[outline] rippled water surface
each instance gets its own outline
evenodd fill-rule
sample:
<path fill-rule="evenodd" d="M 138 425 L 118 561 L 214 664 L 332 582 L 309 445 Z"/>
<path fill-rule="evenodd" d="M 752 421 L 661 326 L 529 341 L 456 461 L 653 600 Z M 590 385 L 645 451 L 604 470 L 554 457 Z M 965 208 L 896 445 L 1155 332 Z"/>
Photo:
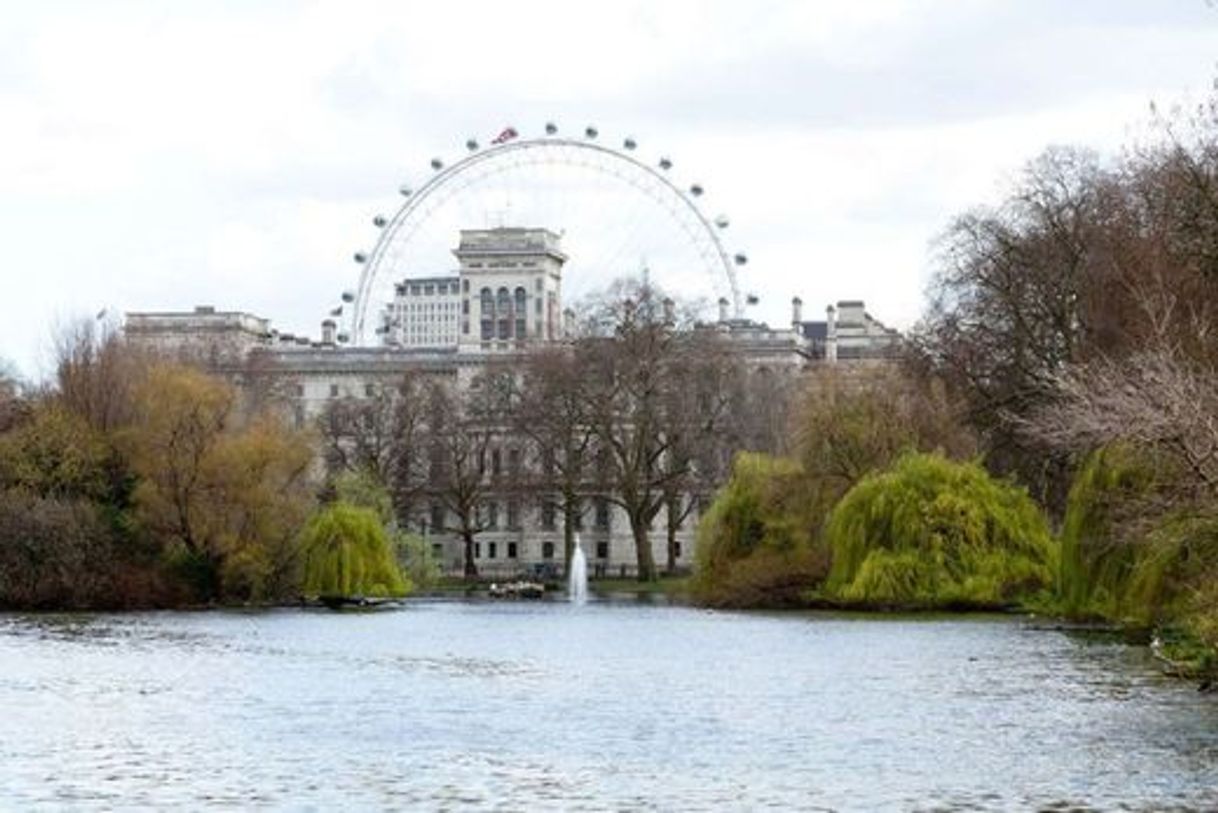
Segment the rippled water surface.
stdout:
<path fill-rule="evenodd" d="M 931 809 L 1218 809 L 1218 698 L 1160 677 L 1142 650 L 1000 618 L 898 619 L 721 613 L 629 603 L 505 604 L 416 602 L 400 610 L 362 614 L 297 611 L 71 616 L 0 616 L 0 809 L 229 808 L 582 810 Z"/>

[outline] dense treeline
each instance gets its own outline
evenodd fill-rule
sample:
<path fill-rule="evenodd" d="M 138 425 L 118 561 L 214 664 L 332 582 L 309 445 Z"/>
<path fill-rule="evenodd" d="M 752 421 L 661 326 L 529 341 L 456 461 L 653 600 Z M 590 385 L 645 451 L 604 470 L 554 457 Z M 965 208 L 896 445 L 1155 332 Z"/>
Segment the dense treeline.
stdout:
<path fill-rule="evenodd" d="M 174 606 L 222 601 L 261 602 L 294 599 L 316 586 L 307 567 L 324 545 L 356 551 L 346 559 L 358 578 L 345 574 L 340 586 L 352 592 L 401 592 L 407 584 L 386 570 L 382 559 L 393 551 L 385 539 L 370 541 L 365 528 L 348 544 L 343 527 L 323 535 L 317 518 L 301 533 L 317 506 L 317 487 L 309 475 L 315 446 L 309 434 L 288 428 L 272 408 L 252 409 L 229 383 L 194 368 L 140 352 L 113 335 L 82 325 L 61 336 L 55 380 L 43 390 L 21 395 L 11 383 L 0 392 L 0 606 L 40 608 Z"/>
<path fill-rule="evenodd" d="M 1218 97 L 1192 110 L 1157 118 L 1151 137 L 1112 160 L 1078 149 L 1053 148 L 1031 163 L 1004 202 L 956 218 L 942 237 L 928 311 L 908 342 L 908 354 L 887 384 L 857 383 L 847 390 L 813 381 L 794 410 L 795 454 L 785 462 L 738 458 L 735 473 L 702 526 L 702 593 L 709 601 L 733 602 L 738 573 L 757 581 L 757 558 L 803 548 L 823 572 L 809 573 L 802 596 L 882 602 L 895 596 L 919 605 L 946 603 L 960 592 L 960 565 L 943 546 L 954 539 L 975 555 L 977 539 L 996 540 L 1005 557 L 1036 540 L 1027 562 L 999 567 L 1017 587 L 992 593 L 995 602 L 1032 597 L 1051 580 L 1053 604 L 1066 614 L 1134 623 L 1218 647 L 1218 350 L 1218 104 Z M 859 582 L 860 563 L 907 556 L 907 567 L 883 567 L 870 589 Z M 1025 488 L 1058 536 L 1048 548 L 1017 489 Z M 1013 508 L 984 504 L 1012 487 L 1001 501 L 1021 503 L 1016 534 L 1000 530 Z M 914 451 L 938 451 L 943 458 L 901 456 Z M 966 467 L 949 476 L 950 458 Z M 925 585 L 953 583 L 947 593 Z M 922 426 L 919 414 L 939 422 Z M 936 572 L 920 572 L 932 560 Z"/>

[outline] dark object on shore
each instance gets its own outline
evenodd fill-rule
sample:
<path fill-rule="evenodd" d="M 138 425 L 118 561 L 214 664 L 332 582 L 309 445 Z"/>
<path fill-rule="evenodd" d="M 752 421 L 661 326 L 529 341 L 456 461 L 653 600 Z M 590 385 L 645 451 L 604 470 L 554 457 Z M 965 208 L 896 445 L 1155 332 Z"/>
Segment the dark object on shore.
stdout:
<path fill-rule="evenodd" d="M 327 608 L 333 610 L 339 610 L 351 608 L 360 609 L 374 609 L 395 606 L 399 603 L 398 599 L 382 597 L 348 596 L 319 596 L 318 602 Z"/>
<path fill-rule="evenodd" d="M 501 584 L 491 583 L 488 593 L 492 598 L 521 599 L 538 599 L 543 598 L 545 591 L 544 585 L 536 582 L 522 581 Z"/>

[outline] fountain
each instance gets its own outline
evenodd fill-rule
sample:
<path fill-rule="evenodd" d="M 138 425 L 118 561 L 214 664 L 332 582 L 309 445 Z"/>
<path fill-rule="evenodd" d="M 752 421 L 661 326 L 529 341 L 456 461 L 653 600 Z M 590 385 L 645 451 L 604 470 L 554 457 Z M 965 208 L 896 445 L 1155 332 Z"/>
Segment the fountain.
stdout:
<path fill-rule="evenodd" d="M 578 533 L 574 540 L 574 545 L 568 575 L 568 600 L 574 604 L 584 604 L 587 600 L 587 570 L 586 559 L 581 547 Z"/>

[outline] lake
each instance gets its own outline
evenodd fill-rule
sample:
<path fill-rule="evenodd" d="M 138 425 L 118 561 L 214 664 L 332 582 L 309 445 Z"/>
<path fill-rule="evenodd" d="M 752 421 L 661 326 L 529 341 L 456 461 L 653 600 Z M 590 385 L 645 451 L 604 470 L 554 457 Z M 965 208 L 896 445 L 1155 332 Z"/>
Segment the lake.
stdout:
<path fill-rule="evenodd" d="M 567 604 L 418 600 L 397 610 L 361 613 L 298 610 L 35 616 L 0 613 L 0 809 L 109 809 L 120 808 L 605 810 L 1156 809 L 1218 808 L 1218 698 L 1161 676 L 1145 651 L 1108 638 L 1045 630 L 1024 619 L 1004 617 L 901 617 L 716 612 L 627 601 Z"/>

